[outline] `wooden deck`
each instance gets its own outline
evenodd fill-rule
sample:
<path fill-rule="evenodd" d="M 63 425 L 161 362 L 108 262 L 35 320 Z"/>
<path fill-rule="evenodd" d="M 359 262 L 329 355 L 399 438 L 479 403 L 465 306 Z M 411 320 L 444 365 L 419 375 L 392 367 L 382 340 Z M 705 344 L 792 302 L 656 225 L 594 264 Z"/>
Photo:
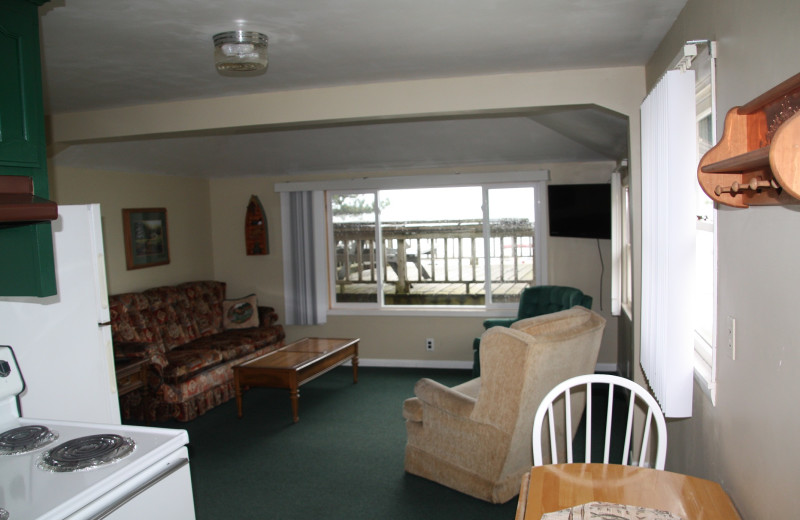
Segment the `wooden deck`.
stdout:
<path fill-rule="evenodd" d="M 412 302 L 419 304 L 429 303 L 434 304 L 449 300 L 460 300 L 462 304 L 483 304 L 485 296 L 485 284 L 481 276 L 478 280 L 445 281 L 443 265 L 440 273 L 437 265 L 436 281 L 414 281 L 410 282 L 407 294 L 398 295 L 396 289 L 397 276 L 390 270 L 384 288 L 384 295 L 391 298 L 395 303 Z M 530 280 L 526 282 L 509 282 L 499 281 L 490 284 L 494 301 L 516 301 L 520 292 L 527 287 L 534 284 L 533 266 L 529 264 L 517 268 L 518 278 Z M 337 284 L 337 302 L 377 301 L 377 283 L 364 281 L 356 282 L 353 274 L 353 282 Z M 503 278 L 513 279 L 513 268 L 506 267 Z M 492 278 L 501 279 L 500 266 L 494 266 Z M 420 302 L 420 298 L 426 299 Z"/>
<path fill-rule="evenodd" d="M 485 231 L 482 222 L 470 220 L 450 220 L 434 222 L 407 222 L 381 225 L 382 246 L 378 249 L 375 239 L 375 226 L 369 223 L 340 223 L 334 225 L 334 240 L 336 244 L 336 302 L 377 302 L 377 263 L 384 267 L 384 301 L 388 304 L 421 305 L 483 305 L 485 298 L 485 261 L 491 264 L 492 296 L 494 302 L 517 302 L 519 293 L 526 287 L 534 284 L 534 231 L 532 223 L 526 220 L 501 219 L 489 223 L 488 240 L 484 236 Z M 488 260 L 483 256 L 484 249 L 488 249 Z"/>

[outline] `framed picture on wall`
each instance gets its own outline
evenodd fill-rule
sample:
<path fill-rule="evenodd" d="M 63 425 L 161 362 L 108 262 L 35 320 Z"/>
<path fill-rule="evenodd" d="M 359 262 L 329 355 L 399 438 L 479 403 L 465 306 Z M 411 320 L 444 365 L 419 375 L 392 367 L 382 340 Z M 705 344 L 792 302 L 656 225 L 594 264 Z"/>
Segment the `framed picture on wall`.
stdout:
<path fill-rule="evenodd" d="M 163 208 L 139 208 L 135 209 L 123 209 L 123 222 L 127 269 L 129 270 L 166 264 L 170 263 L 167 221 L 167 210 Z"/>

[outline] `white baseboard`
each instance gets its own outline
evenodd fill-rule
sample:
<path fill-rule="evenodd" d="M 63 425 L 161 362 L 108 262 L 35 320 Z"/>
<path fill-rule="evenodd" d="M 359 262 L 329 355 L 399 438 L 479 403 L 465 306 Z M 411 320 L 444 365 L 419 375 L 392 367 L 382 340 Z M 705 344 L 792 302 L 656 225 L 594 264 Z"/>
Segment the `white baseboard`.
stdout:
<path fill-rule="evenodd" d="M 596 372 L 611 373 L 618 374 L 618 367 L 616 363 L 597 363 L 596 368 Z"/>
<path fill-rule="evenodd" d="M 372 367 L 403 368 L 419 368 L 442 369 L 460 369 L 471 370 L 473 365 L 472 361 L 423 360 L 372 359 L 369 359 L 359 358 L 359 366 Z M 596 372 L 608 372 L 617 373 L 617 366 L 615 363 L 598 363 L 596 366 Z"/>
<path fill-rule="evenodd" d="M 458 361 L 436 360 L 407 360 L 385 359 L 367 359 L 359 358 L 359 366 L 376 367 L 409 368 L 453 369 L 466 369 L 471 370 L 473 365 L 473 361 Z"/>

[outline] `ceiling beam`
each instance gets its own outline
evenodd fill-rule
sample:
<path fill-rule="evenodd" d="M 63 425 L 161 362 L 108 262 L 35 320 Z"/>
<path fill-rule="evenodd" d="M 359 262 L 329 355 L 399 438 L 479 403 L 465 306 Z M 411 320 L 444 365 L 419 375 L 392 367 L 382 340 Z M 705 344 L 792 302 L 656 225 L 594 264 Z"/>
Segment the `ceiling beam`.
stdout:
<path fill-rule="evenodd" d="M 644 71 L 642 67 L 623 67 L 480 76 L 392 82 L 264 93 L 180 101 L 52 115 L 49 120 L 49 142 L 65 144 L 211 133 L 226 133 L 282 127 L 433 117 L 514 113 L 545 106 L 596 104 L 628 116 L 638 114 L 639 104 L 644 95 Z"/>

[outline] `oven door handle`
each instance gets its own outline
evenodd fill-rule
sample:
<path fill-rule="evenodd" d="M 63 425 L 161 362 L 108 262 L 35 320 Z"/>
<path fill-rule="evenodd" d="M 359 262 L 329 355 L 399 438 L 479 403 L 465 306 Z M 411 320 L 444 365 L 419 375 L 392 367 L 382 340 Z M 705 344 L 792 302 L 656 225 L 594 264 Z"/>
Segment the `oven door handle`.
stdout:
<path fill-rule="evenodd" d="M 169 466 L 166 470 L 154 476 L 153 477 L 110 504 L 101 511 L 86 519 L 88 520 L 100 520 L 107 517 L 133 499 L 146 491 L 179 470 L 190 463 L 188 458 L 182 457 Z"/>

